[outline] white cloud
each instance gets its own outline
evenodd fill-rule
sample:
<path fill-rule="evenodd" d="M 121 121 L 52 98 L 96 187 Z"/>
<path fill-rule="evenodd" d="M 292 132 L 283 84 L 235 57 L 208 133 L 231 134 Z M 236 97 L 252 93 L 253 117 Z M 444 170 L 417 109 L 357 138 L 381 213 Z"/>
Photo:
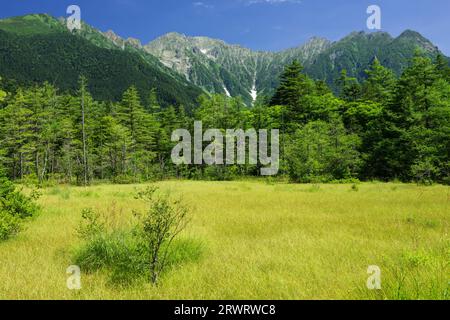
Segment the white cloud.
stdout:
<path fill-rule="evenodd" d="M 193 2 L 193 6 L 196 7 L 210 9 L 214 8 L 214 6 L 210 4 L 204 2 L 198 1 L 197 2 Z"/>

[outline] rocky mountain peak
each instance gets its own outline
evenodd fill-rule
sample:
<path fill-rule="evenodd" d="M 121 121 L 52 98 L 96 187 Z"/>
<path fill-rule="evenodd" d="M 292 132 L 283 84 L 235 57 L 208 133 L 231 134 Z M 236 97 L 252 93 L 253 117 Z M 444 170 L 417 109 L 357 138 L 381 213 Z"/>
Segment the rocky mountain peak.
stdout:
<path fill-rule="evenodd" d="M 434 45 L 431 41 L 426 38 L 419 33 L 415 31 L 411 30 L 407 29 L 409 30 L 406 30 L 398 36 L 395 40 L 398 41 L 402 41 L 410 43 L 414 43 L 423 49 L 427 52 L 432 53 L 436 53 L 439 51 L 438 47 Z"/>
<path fill-rule="evenodd" d="M 142 45 L 140 40 L 139 39 L 135 39 L 135 38 L 130 37 L 125 41 L 134 47 L 137 48 L 142 48 Z"/>
<path fill-rule="evenodd" d="M 112 30 L 107 30 L 109 31 L 104 32 L 104 35 L 109 39 L 115 43 L 117 44 L 122 43 L 123 43 L 123 39 L 119 36 Z"/>

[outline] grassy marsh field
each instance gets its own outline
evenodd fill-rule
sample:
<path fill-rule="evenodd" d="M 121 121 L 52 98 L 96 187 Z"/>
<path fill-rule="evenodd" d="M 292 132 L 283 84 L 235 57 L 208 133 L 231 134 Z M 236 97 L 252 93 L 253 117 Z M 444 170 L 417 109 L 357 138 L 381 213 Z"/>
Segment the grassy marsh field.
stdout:
<path fill-rule="evenodd" d="M 0 244 L 0 299 L 450 299 L 450 188 L 442 186 L 429 187 L 406 184 L 365 183 L 357 185 L 312 185 L 270 184 L 256 181 L 232 182 L 209 182 L 171 181 L 157 184 L 164 190 L 170 190 L 176 195 L 181 195 L 192 209 L 192 221 L 180 237 L 194 240 L 200 244 L 201 252 L 199 259 L 182 263 L 164 274 L 158 288 L 146 283 L 123 287 L 109 283 L 106 270 L 82 275 L 82 289 L 78 291 L 68 290 L 66 268 L 73 264 L 73 251 L 80 242 L 76 232 L 83 208 L 110 208 L 113 202 L 117 212 L 124 216 L 131 215 L 131 209 L 143 209 L 143 205 L 133 198 L 136 188 L 143 189 L 142 185 L 99 185 L 88 188 L 59 186 L 45 189 L 39 202 L 44 211 L 36 218 L 26 223 L 26 229 L 17 236 Z M 370 264 L 380 266 L 382 273 L 382 290 L 368 291 L 366 284 Z"/>

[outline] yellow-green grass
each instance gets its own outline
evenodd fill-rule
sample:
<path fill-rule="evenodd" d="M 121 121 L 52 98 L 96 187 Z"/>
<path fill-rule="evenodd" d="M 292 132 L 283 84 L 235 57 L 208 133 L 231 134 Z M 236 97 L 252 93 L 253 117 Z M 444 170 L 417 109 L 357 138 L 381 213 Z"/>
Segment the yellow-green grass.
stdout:
<path fill-rule="evenodd" d="M 13 239 L 0 244 L 0 299 L 449 299 L 449 281 L 450 241 L 449 234 L 450 212 L 450 192 L 448 187 L 440 186 L 427 187 L 403 184 L 366 183 L 354 188 L 349 185 L 309 185 L 267 184 L 263 182 L 207 182 L 171 181 L 157 184 L 164 190 L 170 189 L 174 194 L 182 194 L 185 200 L 192 208 L 192 221 L 181 237 L 203 242 L 203 253 L 200 261 L 191 261 L 165 273 L 158 288 L 146 283 L 128 287 L 119 287 L 109 282 L 107 271 L 100 271 L 94 274 L 82 274 L 82 289 L 78 291 L 68 290 L 66 268 L 73 263 L 73 249 L 81 243 L 75 231 L 83 208 L 90 207 L 106 210 L 114 200 L 125 216 L 133 209 L 144 209 L 143 205 L 133 198 L 134 190 L 145 186 L 102 185 L 86 188 L 61 186 L 44 190 L 40 203 L 43 208 L 42 215 L 27 223 L 24 231 Z M 366 289 L 367 270 L 370 265 L 380 266 L 382 273 L 382 290 L 376 291 Z"/>

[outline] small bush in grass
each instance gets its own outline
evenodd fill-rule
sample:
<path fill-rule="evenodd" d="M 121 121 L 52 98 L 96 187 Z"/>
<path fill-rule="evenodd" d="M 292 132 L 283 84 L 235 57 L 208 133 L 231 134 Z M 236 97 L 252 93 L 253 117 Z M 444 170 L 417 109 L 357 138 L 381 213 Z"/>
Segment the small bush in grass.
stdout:
<path fill-rule="evenodd" d="M 15 185 L 5 177 L 0 177 L 0 240 L 5 240 L 16 234 L 20 231 L 21 221 L 25 219 L 30 218 L 39 212 L 39 206 L 34 202 L 39 198 L 40 194 L 34 191 L 29 195 L 24 194 L 21 190 L 17 189 Z"/>
<path fill-rule="evenodd" d="M 105 229 L 105 224 L 102 220 L 100 214 L 89 208 L 90 209 L 82 209 L 82 221 L 77 231 L 79 235 L 82 239 L 91 240 L 89 239 L 95 238 L 104 233 Z"/>
<path fill-rule="evenodd" d="M 16 234 L 20 231 L 20 219 L 16 217 L 13 216 L 5 211 L 0 210 L 0 241 L 6 240 L 11 236 L 12 236 Z"/>
<path fill-rule="evenodd" d="M 319 184 L 314 184 L 306 191 L 309 192 L 313 193 L 317 192 L 320 192 L 321 190 L 321 188 Z"/>
<path fill-rule="evenodd" d="M 119 175 L 113 178 L 112 181 L 115 184 L 123 184 L 121 185 L 133 184 L 139 182 L 139 180 L 134 177 L 130 175 L 122 174 L 124 175 Z"/>
<path fill-rule="evenodd" d="M 87 190 L 83 191 L 80 191 L 78 195 L 80 196 L 78 197 L 87 198 L 98 198 L 100 197 L 98 193 L 91 190 Z"/>
<path fill-rule="evenodd" d="M 47 194 L 49 195 L 58 196 L 62 199 L 65 200 L 69 200 L 71 195 L 70 189 L 68 187 L 64 187 L 56 186 L 49 190 Z"/>
<path fill-rule="evenodd" d="M 188 221 L 187 217 L 189 211 L 180 200 L 172 200 L 169 195 L 160 195 L 155 197 L 156 188 L 147 188 L 145 191 L 139 192 L 136 198 L 145 201 L 148 206 L 148 210 L 144 213 L 134 212 L 140 222 L 137 229 L 138 236 L 142 239 L 142 250 L 149 252 L 149 266 L 151 281 L 153 284 L 157 284 L 160 273 L 165 269 L 167 262 L 167 256 L 170 251 L 170 247 L 173 241 L 186 226 Z M 167 249 L 163 250 L 164 246 Z"/>
<path fill-rule="evenodd" d="M 114 204 L 107 217 L 91 209 L 83 209 L 82 214 L 82 222 L 77 230 L 80 237 L 84 240 L 84 244 L 75 251 L 75 264 L 79 265 L 85 272 L 92 272 L 102 269 L 109 271 L 111 281 L 116 284 L 129 285 L 140 279 L 149 279 L 153 284 L 157 284 L 161 274 L 175 266 L 190 261 L 196 261 L 201 257 L 202 245 L 197 241 L 189 239 L 177 239 L 178 234 L 186 227 L 188 210 L 179 200 L 174 200 L 167 194 L 163 195 L 158 193 L 156 188 L 150 188 L 138 193 L 136 199 L 143 200 L 149 206 L 145 213 L 134 212 L 134 216 L 138 218 L 130 227 L 125 227 L 121 224 L 108 221 L 114 218 L 116 209 Z"/>
<path fill-rule="evenodd" d="M 265 182 L 267 185 L 275 185 L 275 181 L 274 181 L 273 177 L 266 177 Z"/>
<path fill-rule="evenodd" d="M 359 299 L 362 297 L 379 300 L 448 300 L 450 291 L 450 283 L 448 283 L 448 252 L 443 241 L 443 246 L 431 251 L 425 249 L 407 250 L 401 253 L 390 256 L 384 256 L 380 262 L 380 267 L 382 271 L 382 290 L 368 290 L 364 283 L 357 290 L 359 294 Z"/>
<path fill-rule="evenodd" d="M 38 192 L 34 191 L 28 196 L 23 193 L 22 190 L 18 190 L 14 184 L 5 178 L 0 178 L 0 209 L 1 209 L 14 216 L 24 219 L 32 216 L 39 211 L 39 207 L 35 202 L 40 196 Z"/>

